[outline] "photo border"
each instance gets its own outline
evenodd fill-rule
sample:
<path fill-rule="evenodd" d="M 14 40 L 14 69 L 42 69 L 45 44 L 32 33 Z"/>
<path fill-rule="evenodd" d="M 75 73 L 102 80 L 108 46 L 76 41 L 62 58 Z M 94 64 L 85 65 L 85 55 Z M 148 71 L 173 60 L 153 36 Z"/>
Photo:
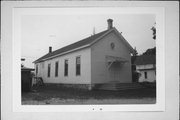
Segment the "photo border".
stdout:
<path fill-rule="evenodd" d="M 65 5 L 53 6 L 49 5 L 51 6 L 38 6 L 32 7 L 34 6 L 24 7 L 14 7 L 13 10 L 13 38 L 12 42 L 13 64 L 13 111 L 16 112 L 67 112 L 98 111 L 164 111 L 165 109 L 165 58 L 164 53 L 165 53 L 164 24 L 164 8 L 162 7 L 116 7 L 116 8 L 108 6 L 104 7 L 86 6 L 67 6 Z M 21 50 L 21 16 L 24 15 L 47 15 L 51 14 L 55 15 L 57 14 L 52 12 L 56 10 L 57 9 L 62 9 L 60 8 L 81 9 L 96 9 L 100 10 L 96 14 L 100 12 L 107 14 L 107 12 L 112 12 L 118 14 L 155 14 L 156 16 L 156 27 L 157 31 L 156 50 L 156 66 L 157 74 L 156 79 L 157 77 L 156 84 L 156 104 L 121 104 L 99 105 L 21 105 L 21 74 L 20 70 L 21 70 L 20 66 Z M 90 13 L 87 14 L 93 14 L 91 10 L 86 10 Z M 82 11 L 82 14 L 84 14 L 84 11 Z"/>

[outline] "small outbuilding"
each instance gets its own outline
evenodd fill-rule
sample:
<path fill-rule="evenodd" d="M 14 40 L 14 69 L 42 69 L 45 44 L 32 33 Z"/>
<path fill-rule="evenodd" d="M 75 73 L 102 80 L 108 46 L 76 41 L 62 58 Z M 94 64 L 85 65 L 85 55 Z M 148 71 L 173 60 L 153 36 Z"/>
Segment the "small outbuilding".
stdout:
<path fill-rule="evenodd" d="M 134 62 L 134 63 L 136 66 L 136 71 L 138 71 L 140 73 L 139 82 L 155 82 L 156 80 L 156 55 L 139 55 L 141 56 L 136 56 L 136 58 Z"/>
<path fill-rule="evenodd" d="M 27 92 L 31 90 L 32 84 L 32 76 L 31 71 L 34 71 L 34 69 L 29 68 L 25 67 L 21 67 L 21 86 L 22 92 Z"/>

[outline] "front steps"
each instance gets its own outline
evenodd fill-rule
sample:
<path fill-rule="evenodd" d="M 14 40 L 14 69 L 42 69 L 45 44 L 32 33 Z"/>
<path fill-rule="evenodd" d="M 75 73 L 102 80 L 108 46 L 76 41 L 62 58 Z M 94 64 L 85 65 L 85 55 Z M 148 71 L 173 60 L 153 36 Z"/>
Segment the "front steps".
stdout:
<path fill-rule="evenodd" d="M 138 83 L 117 83 L 111 82 L 113 83 L 109 83 L 99 84 L 95 85 L 94 89 L 105 90 L 112 90 L 116 91 L 120 90 L 135 89 L 140 89 L 145 87 Z"/>

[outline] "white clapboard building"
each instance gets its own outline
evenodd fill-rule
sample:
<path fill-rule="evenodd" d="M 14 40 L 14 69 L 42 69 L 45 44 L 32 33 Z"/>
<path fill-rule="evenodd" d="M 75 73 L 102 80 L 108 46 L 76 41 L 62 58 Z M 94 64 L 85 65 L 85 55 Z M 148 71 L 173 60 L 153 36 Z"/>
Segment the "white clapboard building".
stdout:
<path fill-rule="evenodd" d="M 156 55 L 139 55 L 141 56 L 137 56 L 135 61 L 134 63 L 136 66 L 136 70 L 140 73 L 139 82 L 156 82 Z"/>
<path fill-rule="evenodd" d="M 49 46 L 49 52 L 45 55 L 34 61 L 35 65 L 35 72 L 37 77 L 41 77 L 45 83 L 53 83 L 67 85 L 72 85 L 82 87 L 86 87 L 90 89 L 97 85 L 103 84 L 114 83 L 132 83 L 131 62 L 131 54 L 133 51 L 133 49 L 129 43 L 125 39 L 121 34 L 113 25 L 113 20 L 108 18 L 108 29 L 99 33 L 93 35 L 89 37 L 69 45 L 54 51 Z"/>

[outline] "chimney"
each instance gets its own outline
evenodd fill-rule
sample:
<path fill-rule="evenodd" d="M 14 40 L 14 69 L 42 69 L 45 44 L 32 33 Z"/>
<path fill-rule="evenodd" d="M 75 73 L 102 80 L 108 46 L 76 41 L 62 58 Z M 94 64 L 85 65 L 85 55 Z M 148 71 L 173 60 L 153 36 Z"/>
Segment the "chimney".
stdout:
<path fill-rule="evenodd" d="M 108 24 L 108 30 L 112 28 L 113 26 L 113 20 L 111 19 L 109 19 L 107 20 Z"/>
<path fill-rule="evenodd" d="M 52 47 L 50 45 L 49 49 L 49 53 L 53 52 L 52 51 Z"/>

